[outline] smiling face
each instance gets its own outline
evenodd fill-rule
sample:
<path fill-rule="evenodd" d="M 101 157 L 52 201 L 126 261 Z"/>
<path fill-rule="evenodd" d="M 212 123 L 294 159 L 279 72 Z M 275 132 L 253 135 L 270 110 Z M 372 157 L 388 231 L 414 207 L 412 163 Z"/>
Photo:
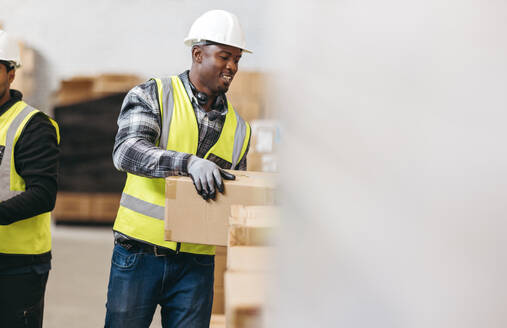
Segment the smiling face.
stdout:
<path fill-rule="evenodd" d="M 213 45 L 195 46 L 192 51 L 193 63 L 191 73 L 191 80 L 199 91 L 207 93 L 208 95 L 215 96 L 227 92 L 238 69 L 238 64 L 242 54 L 242 50 L 238 48 L 226 45 L 218 44 L 211 44 Z"/>

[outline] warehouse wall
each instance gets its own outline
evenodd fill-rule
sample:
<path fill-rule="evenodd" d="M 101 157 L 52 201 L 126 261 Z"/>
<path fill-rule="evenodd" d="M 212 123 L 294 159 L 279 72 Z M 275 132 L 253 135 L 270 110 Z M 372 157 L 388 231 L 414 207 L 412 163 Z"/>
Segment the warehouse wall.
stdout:
<path fill-rule="evenodd" d="M 190 51 L 183 43 L 183 39 L 187 34 L 191 24 L 199 15 L 210 9 L 226 9 L 236 14 L 244 27 L 248 46 L 255 51 L 255 55 L 245 55 L 241 62 L 241 69 L 262 69 L 266 49 L 264 40 L 265 27 L 259 17 L 264 14 L 263 1 L 254 1 L 242 2 L 230 0 L 219 0 L 211 2 L 202 0 L 100 0 L 78 1 L 52 0 L 43 1 L 29 0 L 0 0 L 0 19 L 6 31 L 19 38 L 35 49 L 45 61 L 45 89 L 50 90 L 57 88 L 60 79 L 82 74 L 92 74 L 105 72 L 134 73 L 144 77 L 157 76 L 178 73 L 190 66 Z"/>
<path fill-rule="evenodd" d="M 507 262 L 505 254 L 507 175 L 507 154 L 505 150 L 507 111 L 507 3 L 503 1 L 422 0 L 418 1 L 377 0 L 304 2 L 297 6 L 291 1 L 281 0 L 268 4 L 273 35 L 268 45 L 274 54 L 270 62 L 276 70 L 274 100 L 283 111 L 285 146 L 281 171 L 284 177 L 282 195 L 286 211 L 278 261 L 280 269 L 277 285 L 280 292 L 273 303 L 277 314 L 269 327 L 387 327 L 391 328 L 506 327 L 507 323 Z M 289 31 L 299 38 L 278 42 Z"/>

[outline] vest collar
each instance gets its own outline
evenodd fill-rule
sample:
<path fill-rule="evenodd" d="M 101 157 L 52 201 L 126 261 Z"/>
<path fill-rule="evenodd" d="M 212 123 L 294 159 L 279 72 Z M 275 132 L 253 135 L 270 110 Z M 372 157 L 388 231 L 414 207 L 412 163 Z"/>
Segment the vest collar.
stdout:
<path fill-rule="evenodd" d="M 7 110 L 11 108 L 15 103 L 23 99 L 21 98 L 23 97 L 21 92 L 17 90 L 11 89 L 10 92 L 10 99 L 4 104 L 0 106 L 0 115 L 4 114 Z"/>

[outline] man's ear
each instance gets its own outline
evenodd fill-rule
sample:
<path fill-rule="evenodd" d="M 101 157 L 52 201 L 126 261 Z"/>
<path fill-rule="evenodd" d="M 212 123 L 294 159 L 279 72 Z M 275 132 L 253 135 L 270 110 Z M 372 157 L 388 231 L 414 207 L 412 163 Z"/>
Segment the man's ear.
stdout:
<path fill-rule="evenodd" d="M 8 72 L 8 76 L 9 86 L 14 81 L 15 77 L 15 73 L 16 69 L 12 68 L 14 69 L 12 69 Z"/>
<path fill-rule="evenodd" d="M 200 63 L 202 62 L 203 53 L 203 49 L 199 46 L 193 46 L 192 51 L 192 58 L 193 62 Z"/>

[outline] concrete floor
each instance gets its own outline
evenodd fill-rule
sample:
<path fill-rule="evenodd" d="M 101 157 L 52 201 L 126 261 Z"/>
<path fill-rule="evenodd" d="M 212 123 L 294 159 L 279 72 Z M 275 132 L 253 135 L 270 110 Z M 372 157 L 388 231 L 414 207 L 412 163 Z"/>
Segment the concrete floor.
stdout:
<path fill-rule="evenodd" d="M 53 268 L 49 276 L 45 301 L 44 327 L 53 328 L 81 328 L 104 327 L 106 295 L 113 244 L 113 239 L 111 227 L 98 227 L 64 226 L 59 225 L 53 227 L 53 244 L 52 248 L 53 258 L 52 264 Z M 161 328 L 160 319 L 160 313 L 158 308 L 150 328 Z"/>

